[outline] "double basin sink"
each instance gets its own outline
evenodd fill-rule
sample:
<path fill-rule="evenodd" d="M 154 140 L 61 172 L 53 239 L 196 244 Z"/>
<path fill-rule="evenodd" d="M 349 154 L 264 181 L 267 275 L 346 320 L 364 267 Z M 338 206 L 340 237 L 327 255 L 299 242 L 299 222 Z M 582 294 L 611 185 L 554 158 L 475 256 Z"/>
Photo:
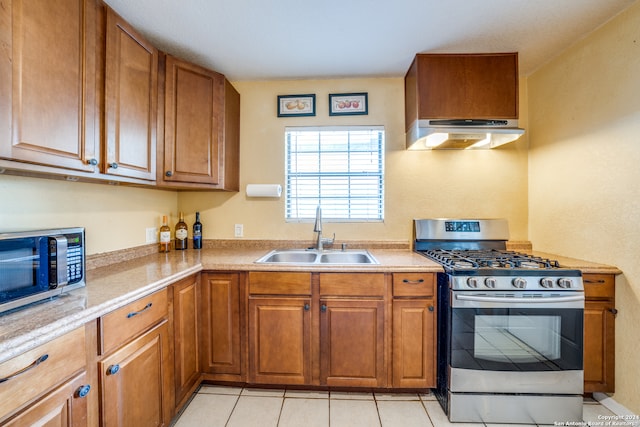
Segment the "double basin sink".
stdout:
<path fill-rule="evenodd" d="M 255 261 L 256 263 L 267 264 L 317 265 L 376 265 L 380 263 L 366 250 L 349 250 L 319 251 L 311 249 L 307 250 L 303 249 L 276 249 Z"/>

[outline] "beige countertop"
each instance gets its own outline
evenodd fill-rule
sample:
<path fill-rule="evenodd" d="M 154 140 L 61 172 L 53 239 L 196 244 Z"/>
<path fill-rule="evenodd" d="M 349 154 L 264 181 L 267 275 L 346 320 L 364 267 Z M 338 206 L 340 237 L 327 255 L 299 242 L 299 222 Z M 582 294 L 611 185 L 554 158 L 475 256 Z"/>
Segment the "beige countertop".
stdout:
<path fill-rule="evenodd" d="M 369 249 L 370 253 L 378 260 L 379 265 L 353 266 L 320 265 L 302 266 L 255 264 L 255 260 L 268 253 L 270 249 L 250 246 L 236 248 L 231 247 L 207 248 L 200 250 L 173 251 L 167 254 L 153 254 L 96 268 L 87 272 L 86 287 L 72 291 L 59 297 L 18 310 L 0 315 L 0 363 L 79 327 L 105 314 L 195 273 L 208 270 L 223 271 L 307 271 L 344 272 L 364 271 L 371 272 L 404 272 L 415 271 L 439 272 L 443 269 L 436 263 L 408 249 Z M 620 274 L 617 268 L 579 260 L 535 252 L 534 254 L 559 260 L 563 267 L 577 268 L 589 273 Z"/>
<path fill-rule="evenodd" d="M 0 314 L 0 363 L 79 327 L 105 314 L 175 282 L 203 270 L 232 271 L 260 270 L 265 271 L 331 271 L 335 272 L 358 271 L 382 272 L 397 271 L 443 271 L 439 265 L 407 249 L 373 249 L 369 252 L 379 261 L 380 265 L 366 266 L 302 266 L 254 264 L 254 261 L 267 253 L 270 249 L 246 248 L 210 248 L 199 250 L 173 251 L 167 254 L 153 254 L 87 271 L 86 286 L 56 298 L 8 313 Z"/>

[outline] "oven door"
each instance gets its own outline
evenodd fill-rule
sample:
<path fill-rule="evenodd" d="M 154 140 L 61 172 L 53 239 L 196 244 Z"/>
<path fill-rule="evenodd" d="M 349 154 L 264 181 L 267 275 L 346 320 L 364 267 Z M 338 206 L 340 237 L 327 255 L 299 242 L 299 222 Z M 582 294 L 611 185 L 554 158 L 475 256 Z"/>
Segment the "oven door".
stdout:
<path fill-rule="evenodd" d="M 450 377 L 449 389 L 453 392 L 540 393 L 557 393 L 580 394 L 583 388 L 583 328 L 584 296 L 583 292 L 554 292 L 542 293 L 512 292 L 474 292 L 452 291 L 450 297 L 450 351 L 449 355 Z"/>

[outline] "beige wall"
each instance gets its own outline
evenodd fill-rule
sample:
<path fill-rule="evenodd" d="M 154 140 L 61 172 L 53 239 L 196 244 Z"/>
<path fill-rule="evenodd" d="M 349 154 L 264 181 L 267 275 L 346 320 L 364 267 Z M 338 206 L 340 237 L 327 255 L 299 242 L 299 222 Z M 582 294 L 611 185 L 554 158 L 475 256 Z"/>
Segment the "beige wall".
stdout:
<path fill-rule="evenodd" d="M 529 235 L 536 249 L 618 266 L 625 273 L 618 278 L 616 305 L 619 311 L 616 322 L 616 400 L 636 413 L 640 413 L 640 342 L 637 331 L 640 318 L 640 191 L 640 7 L 638 3 L 529 77 L 529 129 L 530 141 L 529 164 Z"/>
<path fill-rule="evenodd" d="M 412 237 L 411 221 L 415 217 L 506 217 L 510 221 L 512 240 L 527 239 L 527 162 L 526 137 L 509 147 L 488 151 L 459 151 L 409 152 L 405 150 L 403 78 L 366 79 L 235 82 L 241 96 L 241 192 L 235 193 L 198 191 L 180 193 L 171 191 L 9 176 L 0 174 L 0 231 L 46 227 L 83 226 L 87 228 L 88 254 L 101 253 L 145 244 L 145 227 L 159 227 L 162 214 L 170 214 L 170 224 L 175 224 L 178 210 L 184 210 L 187 223 L 192 224 L 197 209 L 201 212 L 205 239 L 233 238 L 234 223 L 243 224 L 247 239 L 313 239 L 312 223 L 286 223 L 284 219 L 284 199 L 247 199 L 244 189 L 247 183 L 284 183 L 284 126 L 327 125 L 383 125 L 386 131 L 385 194 L 385 219 L 384 223 L 325 223 L 325 236 L 335 232 L 338 240 L 374 239 L 379 240 L 410 241 Z M 328 117 L 328 93 L 369 92 L 369 114 L 365 116 Z M 279 118 L 275 115 L 277 94 L 315 93 L 317 97 L 317 113 L 316 117 Z"/>
<path fill-rule="evenodd" d="M 58 227 L 82 226 L 86 228 L 87 254 L 100 253 L 138 246 L 145 244 L 145 228 L 150 227 L 159 227 L 162 214 L 173 215 L 172 223 L 176 222 L 178 195 L 174 192 L 101 184 L 94 184 L 0 175 L 0 231 Z"/>
<path fill-rule="evenodd" d="M 191 222 L 196 209 L 201 211 L 205 238 L 233 238 L 234 224 L 244 224 L 245 239 L 313 239 L 311 223 L 287 223 L 284 218 L 285 196 L 278 199 L 263 199 L 247 198 L 244 189 L 250 183 L 284 184 L 284 130 L 286 126 L 384 125 L 386 134 L 385 191 L 385 223 L 326 223 L 324 229 L 325 236 L 335 232 L 338 240 L 370 239 L 411 241 L 412 235 L 412 218 L 419 217 L 505 217 L 510 221 L 512 240 L 527 240 L 527 137 L 505 148 L 488 151 L 406 151 L 404 135 L 404 99 L 402 78 L 365 79 L 233 82 L 241 96 L 241 191 L 237 193 L 213 193 L 189 192 L 179 194 L 179 203 Z M 369 114 L 364 116 L 329 117 L 328 112 L 328 93 L 369 92 Z M 316 93 L 317 113 L 315 117 L 277 117 L 276 104 L 277 95 Z M 522 92 L 521 101 L 527 97 Z"/>

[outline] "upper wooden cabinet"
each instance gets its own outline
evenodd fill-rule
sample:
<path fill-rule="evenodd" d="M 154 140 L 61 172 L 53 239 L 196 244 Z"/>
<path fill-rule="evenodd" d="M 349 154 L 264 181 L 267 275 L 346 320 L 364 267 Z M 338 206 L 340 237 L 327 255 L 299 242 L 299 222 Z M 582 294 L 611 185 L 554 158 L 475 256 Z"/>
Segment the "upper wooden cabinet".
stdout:
<path fill-rule="evenodd" d="M 14 0 L 4 2 L 0 10 L 0 43 L 2 53 L 0 60 L 0 158 L 89 172 L 95 171 L 90 161 L 98 156 L 99 138 L 99 126 L 96 121 L 97 105 L 97 76 L 99 72 L 96 60 L 98 29 L 98 6 L 96 0 L 60 0 L 56 1 L 40 0 Z"/>
<path fill-rule="evenodd" d="M 239 111 L 240 101 L 238 93 L 223 75 L 167 54 L 164 67 L 159 67 L 164 74 L 164 144 L 159 150 L 158 182 L 167 187 L 220 189 L 237 191 L 239 187 L 239 171 L 238 167 L 239 147 Z"/>
<path fill-rule="evenodd" d="M 422 119 L 518 119 L 518 53 L 513 53 L 490 54 L 417 54 L 405 77 L 405 125 L 407 129 L 415 120 Z"/>
<path fill-rule="evenodd" d="M 223 75 L 176 58 L 161 56 L 155 47 L 113 10 L 99 0 L 8 0 L 0 10 L 0 168 L 12 173 L 46 176 L 61 175 L 80 179 L 110 181 L 188 189 L 239 190 L 239 170 L 240 96 Z"/>
<path fill-rule="evenodd" d="M 132 27 L 111 9 L 107 7 L 106 36 L 105 103 L 105 151 L 102 166 L 103 173 L 149 180 L 156 180 L 156 152 L 158 51 Z"/>

